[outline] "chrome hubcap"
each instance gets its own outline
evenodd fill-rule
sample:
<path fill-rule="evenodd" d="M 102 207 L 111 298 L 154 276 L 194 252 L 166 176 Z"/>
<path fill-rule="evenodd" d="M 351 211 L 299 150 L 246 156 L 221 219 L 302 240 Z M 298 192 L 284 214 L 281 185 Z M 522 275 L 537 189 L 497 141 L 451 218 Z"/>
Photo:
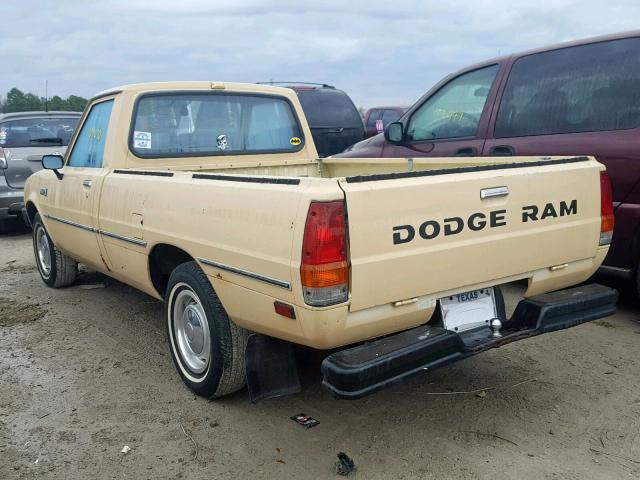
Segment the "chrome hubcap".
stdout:
<path fill-rule="evenodd" d="M 177 348 L 188 369 L 197 374 L 204 372 L 208 367 L 210 359 L 210 336 L 207 318 L 201 303 L 194 291 L 185 288 L 177 294 L 173 308 L 173 332 Z"/>
<path fill-rule="evenodd" d="M 47 235 L 44 229 L 40 226 L 36 233 L 36 246 L 39 265 L 41 269 L 44 276 L 49 276 L 51 269 L 51 255 L 49 243 Z"/>

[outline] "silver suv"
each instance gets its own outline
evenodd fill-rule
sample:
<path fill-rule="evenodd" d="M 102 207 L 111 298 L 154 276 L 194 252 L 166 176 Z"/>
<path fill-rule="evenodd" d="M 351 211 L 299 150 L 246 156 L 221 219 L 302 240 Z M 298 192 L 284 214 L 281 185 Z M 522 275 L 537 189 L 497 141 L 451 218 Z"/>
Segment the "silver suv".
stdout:
<path fill-rule="evenodd" d="M 41 159 L 44 154 L 59 153 L 63 155 L 81 116 L 81 112 L 19 112 L 0 115 L 0 223 L 14 216 L 20 215 L 24 203 L 23 196 L 24 183 L 31 174 L 41 169 Z"/>

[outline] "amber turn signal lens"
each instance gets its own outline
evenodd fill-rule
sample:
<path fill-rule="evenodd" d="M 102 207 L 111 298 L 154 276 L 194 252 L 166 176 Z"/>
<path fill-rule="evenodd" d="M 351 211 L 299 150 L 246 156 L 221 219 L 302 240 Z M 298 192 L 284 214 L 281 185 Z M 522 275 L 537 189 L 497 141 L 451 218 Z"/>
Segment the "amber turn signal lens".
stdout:
<path fill-rule="evenodd" d="M 606 215 L 601 217 L 601 232 L 609 232 L 613 230 L 614 226 L 614 216 L 612 215 Z"/>
<path fill-rule="evenodd" d="M 301 265 L 301 275 L 302 283 L 305 287 L 316 288 L 320 288 L 329 287 L 346 284 L 348 283 L 348 266 L 346 261 L 320 265 Z"/>

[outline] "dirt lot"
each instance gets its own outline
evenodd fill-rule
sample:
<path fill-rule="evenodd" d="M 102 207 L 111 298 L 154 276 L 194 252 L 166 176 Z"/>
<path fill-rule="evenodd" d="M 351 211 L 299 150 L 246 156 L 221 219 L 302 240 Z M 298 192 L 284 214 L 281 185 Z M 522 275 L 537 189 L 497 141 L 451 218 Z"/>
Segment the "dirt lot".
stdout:
<path fill-rule="evenodd" d="M 306 358 L 302 394 L 250 405 L 245 391 L 218 402 L 194 397 L 180 381 L 169 356 L 159 301 L 95 273 L 84 272 L 76 286 L 62 290 L 47 289 L 37 275 L 28 232 L 0 234 L 0 479 L 60 478 L 73 479 L 338 478 L 332 469 L 337 453 L 344 450 L 355 460 L 358 469 L 352 478 L 371 479 L 479 479 L 601 479 L 640 478 L 640 307 L 630 292 L 623 292 L 619 313 L 615 317 L 503 347 L 445 368 L 395 388 L 355 402 L 336 400 L 318 384 L 318 359 Z M 315 417 L 321 424 L 308 430 L 288 419 L 301 411 Z M 508 305 L 516 303 L 519 291 L 516 287 L 506 292 Z M 132 448 L 128 454 L 119 453 L 125 444 Z"/>

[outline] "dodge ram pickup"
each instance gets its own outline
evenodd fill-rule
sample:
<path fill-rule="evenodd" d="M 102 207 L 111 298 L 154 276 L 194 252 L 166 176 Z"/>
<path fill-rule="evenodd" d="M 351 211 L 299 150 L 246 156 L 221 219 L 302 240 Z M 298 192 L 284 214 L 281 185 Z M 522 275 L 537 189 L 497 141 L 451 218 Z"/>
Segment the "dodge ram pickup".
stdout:
<path fill-rule="evenodd" d="M 617 291 L 595 284 L 569 288 L 588 279 L 600 265 L 611 241 L 613 218 L 610 183 L 604 166 L 591 157 L 502 157 L 319 159 L 295 91 L 271 86 L 208 82 L 184 82 L 129 85 L 100 93 L 88 103 L 65 156 L 47 155 L 42 160 L 44 169 L 27 179 L 23 214 L 32 226 L 35 257 L 42 280 L 53 289 L 74 283 L 79 262 L 164 301 L 168 341 L 177 372 L 196 394 L 217 398 L 247 386 L 253 400 L 298 389 L 292 343 L 328 351 L 321 365 L 323 384 L 340 398 L 358 398 L 417 374 L 517 340 L 573 326 L 614 313 Z M 527 281 L 526 294 L 508 319 L 499 285 L 518 280 Z"/>

